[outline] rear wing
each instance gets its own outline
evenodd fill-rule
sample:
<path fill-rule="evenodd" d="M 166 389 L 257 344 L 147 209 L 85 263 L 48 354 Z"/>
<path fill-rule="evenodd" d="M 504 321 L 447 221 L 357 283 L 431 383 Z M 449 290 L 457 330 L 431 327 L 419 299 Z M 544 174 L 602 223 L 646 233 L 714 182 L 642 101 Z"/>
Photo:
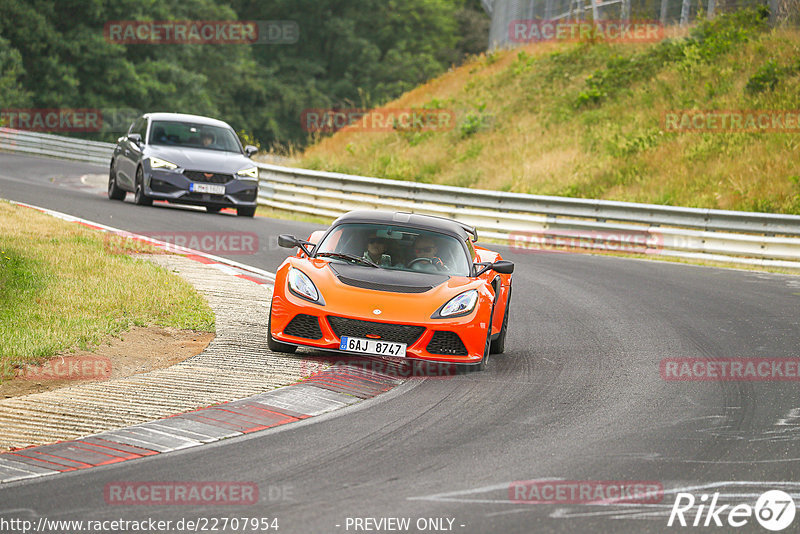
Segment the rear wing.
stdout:
<path fill-rule="evenodd" d="M 456 220 L 445 217 L 433 215 L 425 214 L 426 217 L 436 218 L 456 223 L 458 225 L 469 234 L 472 236 L 472 241 L 477 243 L 478 239 L 478 234 L 476 228 Z M 413 213 L 409 212 L 397 212 L 409 215 L 413 215 Z"/>

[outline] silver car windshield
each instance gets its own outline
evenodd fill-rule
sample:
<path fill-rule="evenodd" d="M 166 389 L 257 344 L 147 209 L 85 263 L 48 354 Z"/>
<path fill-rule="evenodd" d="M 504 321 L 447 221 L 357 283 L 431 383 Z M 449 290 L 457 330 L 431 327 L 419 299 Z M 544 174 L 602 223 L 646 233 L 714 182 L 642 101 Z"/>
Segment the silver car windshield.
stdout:
<path fill-rule="evenodd" d="M 361 223 L 348 223 L 337 226 L 316 248 L 314 254 L 317 258 L 326 258 L 332 261 L 362 264 L 366 267 L 378 267 L 388 269 L 438 273 L 456 276 L 470 276 L 471 264 L 463 247 L 458 239 L 441 233 L 399 226 Z"/>
<path fill-rule="evenodd" d="M 196 148 L 241 153 L 240 146 L 233 131 L 227 128 L 187 122 L 171 121 L 154 121 L 150 131 L 149 144 L 154 145 L 169 146 L 185 148 Z"/>

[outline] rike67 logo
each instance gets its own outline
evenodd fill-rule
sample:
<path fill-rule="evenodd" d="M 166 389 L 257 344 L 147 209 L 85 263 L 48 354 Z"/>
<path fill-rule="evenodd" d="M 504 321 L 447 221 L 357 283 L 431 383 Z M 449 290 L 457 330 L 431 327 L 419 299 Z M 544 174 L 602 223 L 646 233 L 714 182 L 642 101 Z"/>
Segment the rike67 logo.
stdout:
<path fill-rule="evenodd" d="M 770 531 L 781 531 L 791 525 L 795 517 L 796 509 L 794 500 L 788 493 L 778 490 L 770 490 L 760 495 L 754 506 L 744 503 L 719 505 L 720 492 L 716 492 L 709 498 L 709 494 L 702 494 L 698 501 L 693 494 L 681 492 L 677 495 L 671 511 L 667 525 L 703 527 L 716 526 L 742 527 L 752 522 L 753 518 L 764 528 Z"/>

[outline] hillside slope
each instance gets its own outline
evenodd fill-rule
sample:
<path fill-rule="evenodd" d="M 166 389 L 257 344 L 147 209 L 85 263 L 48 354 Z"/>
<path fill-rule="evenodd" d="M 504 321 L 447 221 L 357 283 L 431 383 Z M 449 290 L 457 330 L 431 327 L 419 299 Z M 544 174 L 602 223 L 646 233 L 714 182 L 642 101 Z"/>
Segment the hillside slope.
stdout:
<path fill-rule="evenodd" d="M 767 28 L 765 11 L 747 10 L 698 24 L 686 37 L 668 39 L 655 44 L 542 43 L 482 56 L 404 95 L 386 108 L 438 108 L 455 111 L 456 126 L 448 131 L 397 130 L 390 132 L 340 131 L 306 149 L 298 166 L 355 174 L 506 191 L 737 210 L 800 213 L 800 129 L 780 132 L 665 132 L 665 113 L 677 110 L 800 110 L 800 30 Z"/>

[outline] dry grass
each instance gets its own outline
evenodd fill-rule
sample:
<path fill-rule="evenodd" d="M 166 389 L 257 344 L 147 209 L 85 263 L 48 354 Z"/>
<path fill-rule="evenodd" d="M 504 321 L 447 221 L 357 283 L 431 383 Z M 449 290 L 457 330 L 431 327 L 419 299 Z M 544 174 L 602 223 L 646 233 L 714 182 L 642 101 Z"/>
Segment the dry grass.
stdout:
<path fill-rule="evenodd" d="M 649 77 L 631 83 L 595 105 L 579 106 L 574 103 L 587 87 L 587 77 L 603 72 L 614 57 L 628 58 L 652 50 L 655 45 L 547 43 L 482 56 L 406 94 L 385 108 L 420 106 L 453 109 L 458 120 L 455 129 L 438 132 L 340 132 L 308 148 L 298 162 L 299 166 L 363 175 L 507 191 L 712 208 L 800 214 L 800 172 L 797 168 L 799 141 L 797 133 L 672 133 L 663 131 L 663 112 L 679 109 L 800 110 L 800 30 L 786 29 L 761 33 L 706 62 L 688 57 L 668 64 Z M 747 83 L 771 59 L 787 71 L 772 89 L 752 94 L 746 90 Z"/>
<path fill-rule="evenodd" d="M 153 325 L 214 332 L 214 315 L 204 298 L 182 279 L 153 264 L 117 252 L 98 232 L 5 202 L 0 202 L 0 369 L 8 369 L 10 364 L 44 359 L 66 350 L 90 348 L 108 335 L 117 335 L 133 326 Z"/>

